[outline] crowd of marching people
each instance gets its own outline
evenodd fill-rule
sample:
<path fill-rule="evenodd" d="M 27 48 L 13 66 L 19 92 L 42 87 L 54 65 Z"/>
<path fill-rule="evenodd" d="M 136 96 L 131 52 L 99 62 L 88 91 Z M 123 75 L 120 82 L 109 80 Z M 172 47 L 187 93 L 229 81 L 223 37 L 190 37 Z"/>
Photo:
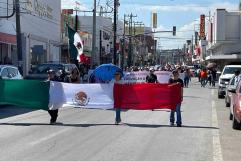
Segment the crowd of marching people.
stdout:
<path fill-rule="evenodd" d="M 210 86 L 215 86 L 216 75 L 216 71 L 215 69 L 211 69 L 207 70 L 206 68 L 196 70 L 196 73 L 192 73 L 188 67 L 176 65 L 165 65 L 167 66 L 147 67 L 149 66 L 140 67 L 134 66 L 125 68 L 124 72 L 131 72 L 148 71 L 149 73 L 150 74 L 146 76 L 146 83 L 159 83 L 157 79 L 157 77 L 154 72 L 157 71 L 167 71 L 172 72 L 172 76 L 169 80 L 170 85 L 171 84 L 173 83 L 177 83 L 181 84 L 181 97 L 183 97 L 183 87 L 189 88 L 188 87 L 192 76 L 195 75 L 198 77 L 201 84 L 201 87 L 205 87 L 208 82 L 209 82 Z M 80 71 L 77 68 L 73 69 L 69 75 L 65 75 L 63 71 L 54 72 L 56 71 L 50 69 L 48 72 L 48 81 L 56 81 L 68 83 L 82 83 L 81 79 L 81 75 Z M 176 113 L 176 124 L 178 127 L 182 126 L 181 109 L 181 103 L 177 105 L 175 110 L 171 110 L 170 115 L 170 125 L 173 126 L 175 122 L 175 118 L 174 114 Z M 123 75 L 122 73 L 118 71 L 114 73 L 112 81 L 109 81 L 108 83 L 113 83 L 123 84 L 122 77 L 123 79 Z M 51 117 L 50 122 L 52 124 L 56 123 L 56 122 L 58 115 L 58 110 L 50 110 L 48 111 Z M 116 109 L 116 113 L 115 124 L 119 124 L 121 121 L 121 107 L 117 108 Z M 96 81 L 93 76 L 92 78 L 91 75 L 88 83 L 107 83 L 108 82 L 106 82 Z M 180 75 L 182 75 L 182 78 L 180 78 Z"/>
<path fill-rule="evenodd" d="M 209 82 L 209 86 L 215 87 L 215 83 L 217 78 L 217 70 L 214 68 L 209 69 L 205 68 L 201 69 L 198 69 L 197 72 L 198 77 L 200 84 L 201 82 L 201 87 L 206 87 L 206 86 Z"/>

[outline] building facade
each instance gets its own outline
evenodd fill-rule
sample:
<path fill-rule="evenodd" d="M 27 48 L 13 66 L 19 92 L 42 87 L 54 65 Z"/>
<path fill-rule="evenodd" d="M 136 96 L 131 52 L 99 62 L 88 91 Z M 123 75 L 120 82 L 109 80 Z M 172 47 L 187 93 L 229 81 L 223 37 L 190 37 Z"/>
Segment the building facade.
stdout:
<path fill-rule="evenodd" d="M 111 18 L 101 16 L 97 16 L 96 19 L 96 55 L 92 58 L 90 59 L 93 59 L 94 65 L 97 65 L 105 63 L 111 63 L 113 58 L 113 23 Z M 93 30 L 93 17 L 91 16 L 79 16 L 80 30 L 81 31 L 86 33 L 90 33 L 92 36 Z M 120 40 L 122 37 L 124 29 L 122 21 L 118 21 L 117 26 L 117 53 L 118 54 L 120 53 Z M 89 53 L 91 53 L 93 49 L 89 48 Z M 117 56 L 118 60 L 119 58 L 117 54 Z"/>
<path fill-rule="evenodd" d="M 210 23 L 210 29 L 208 34 L 209 36 L 208 41 L 207 52 L 206 50 L 205 60 L 209 62 L 215 62 L 220 65 L 221 69 L 224 65 L 231 64 L 241 64 L 241 13 L 237 11 L 230 11 L 230 12 L 224 9 L 217 9 L 214 16 L 213 20 Z"/>
<path fill-rule="evenodd" d="M 50 61 L 60 61 L 60 47 L 61 43 L 60 39 L 61 15 L 61 1 L 57 0 L 30 0 L 20 1 L 21 14 L 20 19 L 21 23 L 22 43 L 22 56 L 18 56 L 16 50 L 16 40 L 8 42 L 2 42 L 3 46 L 6 46 L 1 48 L 6 48 L 7 43 L 7 49 L 1 50 L 1 61 L 3 56 L 7 56 L 11 63 L 17 66 L 22 66 L 24 73 L 22 74 L 26 75 L 32 66 L 42 63 Z M 10 39 L 12 36 L 16 36 L 16 26 L 15 24 L 16 20 L 15 15 L 8 19 L 0 19 L 0 24 L 4 24 L 0 29 L 0 34 L 6 34 Z M 22 57 L 22 59 L 19 58 Z"/>

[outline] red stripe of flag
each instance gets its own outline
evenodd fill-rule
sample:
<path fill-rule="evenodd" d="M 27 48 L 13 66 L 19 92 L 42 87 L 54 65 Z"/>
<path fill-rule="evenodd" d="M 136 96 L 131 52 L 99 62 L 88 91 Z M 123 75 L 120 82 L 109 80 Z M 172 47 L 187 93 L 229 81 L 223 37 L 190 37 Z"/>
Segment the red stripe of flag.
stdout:
<path fill-rule="evenodd" d="M 128 109 L 143 110 L 160 109 L 175 109 L 176 105 L 181 102 L 181 85 L 179 84 L 127 84 L 115 84 L 114 87 L 114 106 L 115 108 Z"/>

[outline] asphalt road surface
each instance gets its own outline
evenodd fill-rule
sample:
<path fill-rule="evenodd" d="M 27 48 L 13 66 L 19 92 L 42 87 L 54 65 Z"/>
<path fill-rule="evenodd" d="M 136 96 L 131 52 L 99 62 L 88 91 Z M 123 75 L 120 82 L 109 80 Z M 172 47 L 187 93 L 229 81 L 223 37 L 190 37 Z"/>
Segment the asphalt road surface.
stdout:
<path fill-rule="evenodd" d="M 42 110 L 32 111 L 16 107 L 4 106 L 0 106 L 0 161 L 237 161 L 241 160 L 241 134 L 239 130 L 233 130 L 231 127 L 231 121 L 229 121 L 229 110 L 225 106 L 223 99 L 217 99 L 217 89 L 208 87 L 202 89 L 195 78 L 190 86 L 184 89 L 184 100 L 182 107 L 183 127 L 169 127 L 169 118 L 170 112 L 167 110 L 145 111 L 135 111 L 131 110 L 122 112 L 122 124 L 117 126 L 114 123 L 115 112 L 111 110 L 94 110 L 74 108 L 65 108 L 60 110 L 57 125 L 49 125 L 49 116 L 47 112 Z"/>

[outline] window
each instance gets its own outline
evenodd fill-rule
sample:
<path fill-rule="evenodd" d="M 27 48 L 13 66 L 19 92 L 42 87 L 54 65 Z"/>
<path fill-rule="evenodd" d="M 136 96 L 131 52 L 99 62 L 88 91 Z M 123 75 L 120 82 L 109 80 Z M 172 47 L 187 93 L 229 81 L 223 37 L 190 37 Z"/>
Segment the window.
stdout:
<path fill-rule="evenodd" d="M 16 77 L 18 74 L 18 70 L 14 68 L 8 68 L 9 75 L 12 77 Z"/>
<path fill-rule="evenodd" d="M 2 71 L 1 76 L 4 77 L 8 77 L 8 72 L 7 68 L 4 68 Z"/>
<path fill-rule="evenodd" d="M 55 71 L 56 72 L 61 69 L 63 69 L 63 66 L 58 64 L 40 64 L 42 65 L 38 65 L 33 72 L 35 74 L 47 74 L 47 71 L 51 69 Z"/>
<path fill-rule="evenodd" d="M 241 68 L 239 67 L 226 67 L 223 73 L 224 74 L 234 74 L 236 70 L 237 70 L 241 71 Z"/>

